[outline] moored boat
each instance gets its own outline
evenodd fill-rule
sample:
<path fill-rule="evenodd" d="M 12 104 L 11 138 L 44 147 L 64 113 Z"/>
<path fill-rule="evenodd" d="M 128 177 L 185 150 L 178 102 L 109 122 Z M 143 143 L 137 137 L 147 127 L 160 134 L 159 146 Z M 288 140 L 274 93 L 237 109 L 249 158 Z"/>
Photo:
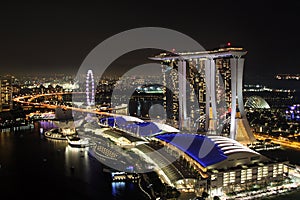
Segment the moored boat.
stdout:
<path fill-rule="evenodd" d="M 89 142 L 90 141 L 86 138 L 80 138 L 80 137 L 76 135 L 77 136 L 68 136 L 66 137 L 69 145 L 73 147 L 77 147 L 82 148 L 88 146 Z"/>

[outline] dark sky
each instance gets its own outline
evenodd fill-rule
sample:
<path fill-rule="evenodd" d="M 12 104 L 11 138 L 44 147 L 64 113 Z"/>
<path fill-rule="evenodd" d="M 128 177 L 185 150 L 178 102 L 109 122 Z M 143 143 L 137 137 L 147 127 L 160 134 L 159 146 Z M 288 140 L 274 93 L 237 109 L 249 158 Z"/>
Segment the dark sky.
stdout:
<path fill-rule="evenodd" d="M 256 1 L 197 1 L 197 5 L 188 1 L 180 1 L 181 3 L 174 1 L 142 1 L 138 4 L 133 2 L 123 3 L 112 2 L 108 4 L 81 2 L 83 3 L 37 3 L 9 4 L 1 3 L 0 8 L 0 74 L 9 73 L 15 74 L 56 73 L 71 73 L 75 74 L 84 58 L 94 47 L 107 38 L 120 32 L 133 28 L 149 26 L 163 27 L 179 31 L 195 39 L 207 50 L 216 48 L 229 41 L 234 45 L 242 46 L 248 50 L 245 66 L 245 80 L 255 82 L 257 79 L 267 83 L 277 73 L 300 73 L 299 47 L 300 5 L 300 1 L 281 1 L 277 3 L 270 1 L 252 3 Z M 132 57 L 120 63 L 115 67 L 121 67 L 123 62 L 128 63 Z"/>

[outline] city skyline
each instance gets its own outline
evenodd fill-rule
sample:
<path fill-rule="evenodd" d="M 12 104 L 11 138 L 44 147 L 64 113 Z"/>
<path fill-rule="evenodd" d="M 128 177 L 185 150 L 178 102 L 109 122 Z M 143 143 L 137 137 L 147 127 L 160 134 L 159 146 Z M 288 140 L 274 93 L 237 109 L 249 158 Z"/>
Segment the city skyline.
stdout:
<path fill-rule="evenodd" d="M 162 199 L 192 200 L 202 199 L 215 200 L 252 199 L 273 197 L 279 199 L 300 198 L 300 80 L 298 50 L 300 33 L 296 27 L 300 18 L 298 14 L 300 2 L 243 2 L 230 0 L 218 2 L 214 1 L 186 2 L 129 2 L 89 3 L 85 2 L 59 3 L 0 3 L 0 14 L 0 186 L 3 190 L 1 198 L 25 198 L 47 194 L 47 198 L 88 199 Z"/>
<path fill-rule="evenodd" d="M 132 100 L 138 104 L 135 113 L 129 115 L 126 111 L 121 110 L 127 107 L 119 107 L 118 112 L 110 112 L 102 101 L 107 102 L 108 96 L 115 97 L 120 100 L 126 99 L 126 92 L 115 95 L 110 93 L 112 89 L 105 80 L 102 84 L 102 88 L 97 89 L 98 95 L 90 95 L 89 90 L 94 90 L 92 70 L 88 69 L 85 75 L 86 80 L 80 85 L 84 86 L 71 92 L 62 87 L 52 87 L 48 88 L 35 86 L 24 96 L 20 90 L 18 97 L 14 98 L 14 102 L 29 113 L 27 120 L 40 120 L 40 132 L 46 140 L 66 140 L 71 148 L 79 148 L 88 147 L 87 151 L 103 164 L 120 172 L 116 174 L 111 172 L 114 181 L 121 181 L 126 179 L 135 181 L 134 177 L 130 176 L 131 172 L 140 173 L 146 173 L 157 165 L 160 169 L 159 177 L 185 199 L 186 190 L 193 191 L 195 196 L 202 196 L 207 192 L 211 199 L 217 196 L 232 198 L 249 196 L 256 197 L 267 196 L 280 192 L 286 192 L 298 186 L 296 177 L 290 184 L 286 178 L 293 169 L 282 160 L 268 158 L 258 152 L 264 149 L 269 151 L 278 150 L 281 145 L 298 148 L 299 142 L 299 128 L 297 128 L 295 113 L 288 118 L 284 112 L 278 115 L 276 109 L 265 108 L 261 110 L 253 106 L 257 102 L 262 101 L 256 98 L 249 105 L 247 115 L 251 119 L 260 119 L 250 126 L 256 130 L 254 134 L 259 139 L 249 143 L 244 140 L 246 128 L 242 123 L 246 122 L 248 118 L 243 118 L 243 106 L 239 106 L 239 112 L 231 111 L 235 108 L 234 101 L 240 101 L 236 98 L 230 98 L 230 94 L 236 92 L 240 96 L 242 82 L 234 80 L 235 73 L 241 71 L 242 65 L 235 65 L 236 62 L 241 64 L 244 58 L 235 56 L 246 54 L 243 49 L 229 47 L 218 51 L 211 51 L 209 56 L 200 52 L 190 52 L 185 55 L 186 70 L 192 72 L 194 67 L 199 68 L 204 67 L 205 74 L 191 73 L 189 77 L 202 84 L 207 84 L 199 96 L 205 93 L 206 114 L 210 125 L 204 130 L 190 131 L 184 127 L 178 129 L 174 126 L 164 122 L 163 117 L 156 118 L 162 113 L 151 113 L 152 106 L 161 104 L 164 97 L 164 92 L 156 86 L 157 93 L 151 92 L 147 89 L 135 92 Z M 217 92 L 208 80 L 213 79 L 215 71 L 207 65 L 218 67 L 227 81 L 238 88 L 224 90 L 231 105 L 230 112 L 226 112 L 227 116 L 237 121 L 237 133 L 242 134 L 242 138 L 230 139 L 226 135 L 229 120 L 224 121 L 227 125 L 221 132 L 214 131 L 214 107 L 217 108 L 213 97 Z M 258 94 L 264 91 L 271 91 L 275 96 L 278 91 L 256 86 L 248 86 L 249 91 Z M 123 89 L 130 85 L 141 82 L 130 78 L 120 85 Z M 162 69 L 177 68 L 175 63 L 162 63 Z M 166 54 L 160 54 L 154 58 L 161 58 L 167 61 L 173 60 Z M 285 93 L 281 98 L 287 102 L 290 96 L 289 91 L 280 91 Z M 5 116 L 2 126 L 7 127 L 11 122 Z M 181 85 L 182 78 L 175 74 L 178 78 L 178 84 Z M 182 71 L 183 64 L 179 64 L 178 71 Z M 199 78 L 204 75 L 210 77 L 205 80 Z M 154 150 L 152 156 L 147 156 L 150 150 Z M 71 170 L 74 174 L 75 167 L 71 164 Z M 12 84 L 4 84 L 6 90 Z M 186 99 L 178 105 L 188 103 Z M 272 123 L 274 128 L 268 127 L 268 123 Z M 68 115 L 71 123 L 65 121 Z M 151 194 L 144 192 L 151 200 Z M 142 110 L 149 109 L 148 115 Z M 132 149 L 128 155 L 126 149 Z M 219 59 L 210 60 L 211 56 Z M 36 109 L 41 109 L 41 111 L 31 112 Z M 240 80 L 241 72 L 236 78 Z M 209 98 L 207 90 L 212 93 Z M 189 56 L 193 56 L 194 62 L 191 60 Z M 48 112 L 49 108 L 56 112 Z M 72 117 L 73 110 L 77 113 Z M 176 102 L 171 107 L 177 107 Z M 209 112 L 212 107 L 212 116 Z M 270 189 L 267 193 L 264 188 Z M 161 194 L 152 194 L 155 197 Z M 201 64 L 201 59 L 206 61 Z M 124 173 L 129 175 L 124 178 Z M 292 171 L 290 177 L 294 176 Z M 290 109 L 296 111 L 294 107 Z M 199 122 L 203 122 L 200 117 Z M 285 140 L 281 141 L 283 136 Z"/>

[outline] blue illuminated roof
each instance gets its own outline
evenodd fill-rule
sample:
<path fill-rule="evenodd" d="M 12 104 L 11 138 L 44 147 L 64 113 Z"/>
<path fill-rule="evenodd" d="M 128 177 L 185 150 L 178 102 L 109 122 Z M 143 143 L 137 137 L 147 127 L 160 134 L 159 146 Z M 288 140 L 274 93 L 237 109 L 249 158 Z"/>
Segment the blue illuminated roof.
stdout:
<path fill-rule="evenodd" d="M 160 130 L 158 126 L 152 122 L 137 122 L 135 123 L 129 124 L 128 123 L 127 128 L 136 130 L 135 132 L 139 131 L 138 132 L 141 137 L 142 136 L 150 136 L 157 133 L 161 132 L 163 130 Z"/>
<path fill-rule="evenodd" d="M 166 133 L 168 134 L 159 135 L 155 136 L 156 138 L 171 144 L 179 149 L 184 152 L 199 163 L 204 167 L 206 167 L 220 162 L 226 159 L 227 159 L 227 157 L 224 153 L 212 140 L 207 137 L 202 135 L 174 133 Z"/>
<path fill-rule="evenodd" d="M 155 123 L 151 122 L 137 122 L 127 121 L 125 118 L 121 117 L 107 117 L 109 118 L 104 118 L 100 119 L 100 122 L 104 124 L 105 123 L 107 123 L 108 126 L 113 127 L 114 127 L 114 125 L 120 128 L 121 129 L 126 130 L 133 133 L 137 133 L 141 136 L 150 136 L 154 134 L 159 133 L 162 131 Z"/>
<path fill-rule="evenodd" d="M 122 126 L 127 124 L 127 120 L 122 117 L 109 117 L 107 118 L 101 118 L 100 121 L 101 123 L 105 123 L 106 122 L 108 126 L 113 127 L 114 127 L 114 123 L 117 127 L 118 124 L 118 126 Z"/>

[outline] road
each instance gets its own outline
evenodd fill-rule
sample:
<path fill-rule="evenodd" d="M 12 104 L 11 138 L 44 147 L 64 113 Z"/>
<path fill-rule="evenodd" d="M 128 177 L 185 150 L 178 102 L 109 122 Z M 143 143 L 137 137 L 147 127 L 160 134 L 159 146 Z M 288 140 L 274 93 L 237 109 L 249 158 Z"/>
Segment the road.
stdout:
<path fill-rule="evenodd" d="M 261 140 L 269 139 L 274 143 L 282 145 L 282 146 L 291 148 L 295 149 L 300 150 L 300 142 L 289 141 L 288 139 L 284 138 L 277 138 L 265 135 L 261 135 L 261 134 L 254 133 L 255 138 Z"/>
<path fill-rule="evenodd" d="M 96 109 L 83 108 L 79 108 L 61 105 L 54 105 L 46 103 L 39 103 L 33 102 L 34 99 L 45 96 L 51 96 L 67 94 L 73 94 L 69 92 L 67 93 L 55 93 L 45 94 L 31 95 L 19 97 L 14 98 L 13 101 L 28 106 L 42 107 L 44 108 L 51 109 L 55 110 L 57 108 L 61 108 L 67 110 L 74 110 L 74 111 L 90 113 L 108 116 L 120 116 L 120 114 L 116 115 L 112 113 L 105 112 L 96 110 Z M 112 110 L 111 108 L 110 110 Z"/>

